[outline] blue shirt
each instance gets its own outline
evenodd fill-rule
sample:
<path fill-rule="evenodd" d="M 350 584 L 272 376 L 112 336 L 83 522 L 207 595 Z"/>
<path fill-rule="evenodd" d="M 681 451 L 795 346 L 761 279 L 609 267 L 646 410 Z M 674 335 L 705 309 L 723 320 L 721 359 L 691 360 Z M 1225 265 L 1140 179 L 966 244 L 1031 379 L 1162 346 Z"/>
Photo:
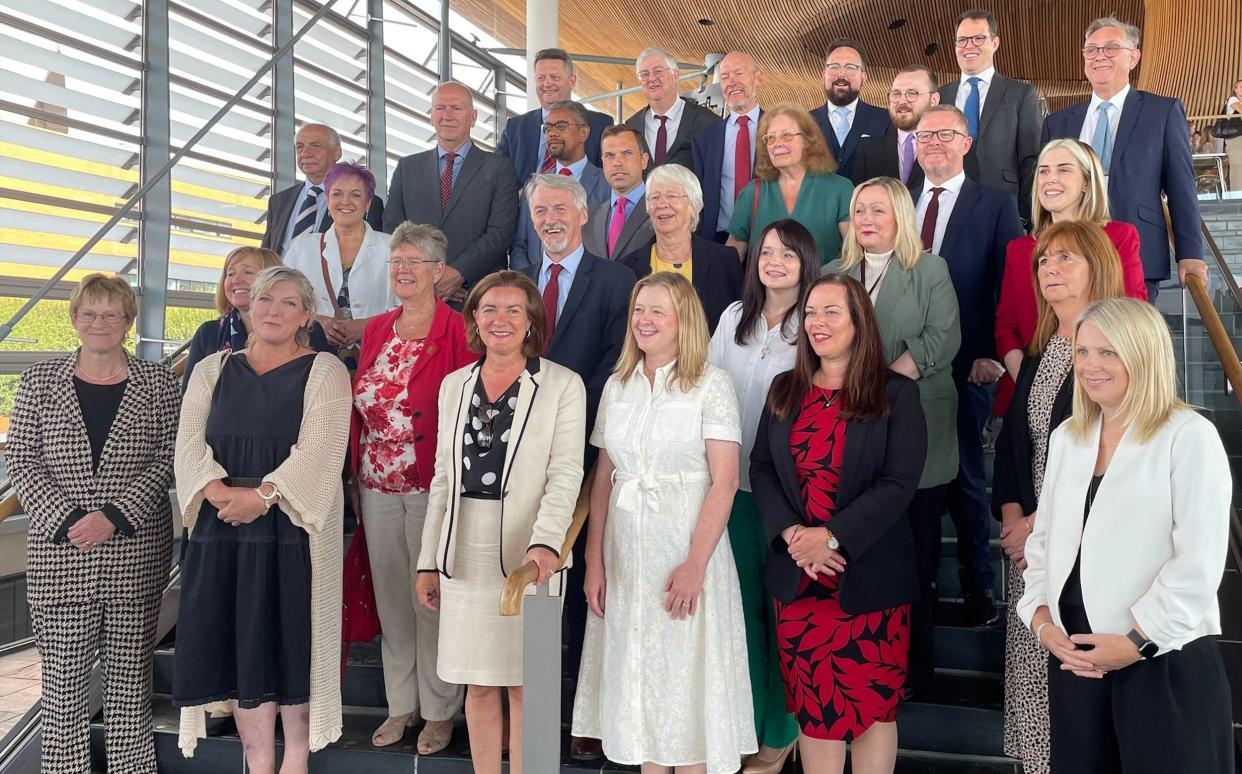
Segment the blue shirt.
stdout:
<path fill-rule="evenodd" d="M 642 198 L 645 194 L 645 182 L 640 182 L 635 188 L 625 195 L 627 202 L 625 209 L 626 221 L 628 221 L 633 212 L 638 200 Z M 607 226 L 616 210 L 616 202 L 622 196 L 614 191 L 610 195 L 610 206 Z"/>
<path fill-rule="evenodd" d="M 292 238 L 294 229 L 297 224 L 297 219 L 307 193 L 315 184 L 305 180 L 303 187 L 294 203 L 293 211 L 290 216 L 280 251 L 283 256 Z M 321 190 L 317 198 L 317 212 L 314 225 L 311 231 L 316 233 L 320 231 L 327 207 L 327 196 L 322 183 L 319 183 Z"/>
<path fill-rule="evenodd" d="M 558 280 L 557 318 L 559 321 L 566 302 L 578 267 L 584 254 L 584 246 L 580 244 L 575 250 L 559 262 L 562 267 Z M 551 267 L 554 262 L 549 258 L 545 251 L 539 275 L 539 288 L 541 295 L 551 278 Z"/>
<path fill-rule="evenodd" d="M 465 158 L 472 147 L 472 141 L 467 141 L 462 147 L 457 150 L 452 173 L 452 180 L 455 185 L 459 175 Z M 442 177 L 445 167 L 445 155 L 449 152 L 437 144 L 436 148 L 438 163 L 438 172 Z"/>
<path fill-rule="evenodd" d="M 573 180 L 580 180 L 588 160 L 585 156 L 581 159 L 568 165 L 563 165 L 558 161 L 554 170 L 556 174 L 560 174 L 560 169 L 569 169 Z"/>
<path fill-rule="evenodd" d="M 726 231 L 731 220 L 735 202 L 734 190 L 735 170 L 735 152 L 739 127 L 737 114 L 731 113 L 726 120 L 719 212 L 716 231 Z M 744 114 L 749 118 L 751 176 L 753 176 L 760 108 L 757 104 L 753 109 Z"/>

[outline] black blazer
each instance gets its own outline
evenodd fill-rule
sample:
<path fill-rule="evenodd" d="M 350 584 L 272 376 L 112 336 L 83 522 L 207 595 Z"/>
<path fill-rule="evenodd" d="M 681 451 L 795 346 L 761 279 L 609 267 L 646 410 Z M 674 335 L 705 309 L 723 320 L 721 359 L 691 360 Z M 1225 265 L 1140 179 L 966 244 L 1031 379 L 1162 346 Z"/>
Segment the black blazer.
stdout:
<path fill-rule="evenodd" d="M 742 296 L 743 274 L 742 265 L 735 249 L 698 236 L 692 236 L 691 247 L 691 267 L 692 281 L 704 308 L 710 333 L 713 333 L 723 311 Z M 620 258 L 620 263 L 632 270 L 636 277 L 641 278 L 651 274 L 650 258 L 652 246 L 656 243 L 654 238 L 639 249 Z"/>
<path fill-rule="evenodd" d="M 869 139 L 862 144 L 855 157 L 852 179 L 856 186 L 874 177 L 887 176 L 900 180 L 900 162 L 898 152 L 898 132 L 896 127 L 890 125 L 888 131 L 882 136 Z M 924 183 L 924 174 L 916 158 L 912 166 L 910 176 L 906 183 L 908 187 L 920 191 Z"/>
<path fill-rule="evenodd" d="M 1024 359 L 1017 377 L 1015 389 L 996 442 L 992 494 L 993 516 L 1000 521 L 1002 504 L 1015 502 L 1021 505 L 1024 515 L 1035 513 L 1037 500 L 1032 473 L 1032 446 L 1027 405 L 1042 356 L 1029 356 Z M 1072 396 L 1075 382 L 1072 369 L 1062 384 L 1054 400 L 1050 421 L 1049 433 L 1072 415 Z"/>
<path fill-rule="evenodd" d="M 919 592 L 913 534 L 905 514 L 915 493 L 925 460 L 927 435 L 916 383 L 890 371 L 885 382 L 891 406 L 888 416 L 872 421 L 847 421 L 846 441 L 834 516 L 829 526 L 841 544 L 848 568 L 840 577 L 840 598 L 843 611 L 855 615 L 916 601 Z M 806 524 L 803 499 L 789 444 L 790 430 L 799 412 L 780 422 L 766 408 L 760 419 L 750 469 L 752 489 L 770 545 L 765 578 L 769 592 L 780 601 L 794 601 L 803 572 L 789 556 L 781 532 L 790 526 Z"/>
<path fill-rule="evenodd" d="M 693 169 L 692 147 L 692 139 L 710 126 L 722 122 L 721 118 L 714 112 L 692 101 L 682 98 L 685 104 L 676 135 L 672 140 L 663 163 L 667 164 L 672 163 L 679 164 L 689 169 Z M 651 107 L 647 105 L 624 122 L 645 135 L 645 118 Z M 649 174 L 655 167 L 656 152 L 651 148 L 650 153 L 651 162 L 644 175 Z"/>
<path fill-rule="evenodd" d="M 691 146 L 693 162 L 693 171 L 700 181 L 704 205 L 700 215 L 700 222 L 696 233 L 708 239 L 715 239 L 721 206 L 721 189 L 724 163 L 726 119 L 713 124 L 693 138 Z M 750 128 L 752 149 L 758 141 L 758 124 Z M 759 115 L 761 122 L 764 112 L 761 108 Z"/>
<path fill-rule="evenodd" d="M 265 219 L 266 224 L 260 247 L 271 249 L 283 255 L 284 239 L 290 220 L 293 216 L 293 209 L 297 206 L 304 186 L 304 182 L 299 182 L 294 185 L 276 193 L 269 197 Z M 374 231 L 382 231 L 384 202 L 379 196 L 373 196 L 365 218 Z M 318 231 L 326 233 L 333 223 L 330 212 L 325 212 Z"/>
<path fill-rule="evenodd" d="M 887 110 L 859 100 L 850 130 L 843 145 L 839 144 L 831 124 L 830 111 L 836 107 L 827 102 L 810 112 L 823 134 L 825 140 L 838 165 L 837 173 L 852 180 L 856 153 L 862 143 L 871 138 L 883 136 L 892 124 Z"/>

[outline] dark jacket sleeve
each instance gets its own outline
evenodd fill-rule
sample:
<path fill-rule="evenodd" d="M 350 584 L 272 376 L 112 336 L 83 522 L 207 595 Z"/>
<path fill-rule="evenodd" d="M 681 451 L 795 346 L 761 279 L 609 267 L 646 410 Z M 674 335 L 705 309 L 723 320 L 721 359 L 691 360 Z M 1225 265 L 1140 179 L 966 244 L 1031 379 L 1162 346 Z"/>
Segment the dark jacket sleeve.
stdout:
<path fill-rule="evenodd" d="M 502 157 L 494 157 L 496 177 L 489 205 L 487 225 L 483 233 L 453 261 L 453 267 L 462 274 L 466 282 L 471 285 L 506 264 L 506 257 L 513 241 L 518 220 L 518 207 L 517 184 L 512 164 Z"/>
<path fill-rule="evenodd" d="M 1026 438 L 1019 438 L 1028 426 L 1025 415 L 1027 407 L 1024 401 L 1011 399 L 999 434 L 996 441 L 991 502 L 993 515 L 997 520 L 1001 520 L 1001 506 L 1008 503 L 1021 503 L 1018 479 L 1019 474 L 1016 445 L 1025 442 Z M 1017 378 L 1014 399 L 1018 395 L 1025 380 L 1029 378 L 1027 373 L 1033 360 L 1029 357 L 1024 359 Z M 1019 424 L 1023 430 L 1019 431 Z"/>
<path fill-rule="evenodd" d="M 281 240 L 279 236 L 273 233 L 274 208 L 273 204 L 275 196 L 269 196 L 267 202 L 264 233 L 261 240 L 261 248 L 276 250 L 280 245 Z"/>
<path fill-rule="evenodd" d="M 787 546 L 782 536 L 783 531 L 789 527 L 804 524 L 803 514 L 794 509 L 785 495 L 775 467 L 773 451 L 770 445 L 770 426 L 773 419 L 766 406 L 761 415 L 750 460 L 750 475 L 752 491 L 769 546 L 778 554 L 787 552 Z M 782 453 L 789 453 L 787 448 Z"/>
<path fill-rule="evenodd" d="M 509 269 L 522 272 L 534 262 L 531 253 L 531 245 L 530 234 L 534 228 L 527 228 L 530 221 L 529 208 L 524 198 L 520 205 L 515 234 L 509 257 Z"/>
<path fill-rule="evenodd" d="M 191 339 L 183 370 L 181 382 L 181 394 L 184 395 L 194 368 L 204 357 L 216 351 L 214 343 L 210 341 L 211 335 L 219 326 L 219 318 L 203 322 L 196 331 Z"/>
<path fill-rule="evenodd" d="M 623 272 L 609 272 L 618 275 L 616 282 L 610 282 L 607 290 L 606 315 L 603 319 L 603 327 L 600 333 L 605 337 L 601 357 L 585 384 L 587 395 L 589 417 L 594 417 L 605 385 L 619 358 L 626 332 L 629 316 L 629 299 L 636 280 L 632 272 L 622 266 Z"/>
<path fill-rule="evenodd" d="M 1042 147 L 1041 136 L 1043 120 L 1038 105 L 1036 93 L 1032 86 L 1023 84 L 1017 118 L 1018 122 L 1016 150 L 1019 178 L 1018 206 L 1020 215 L 1025 223 L 1030 224 L 1033 181 L 1039 153 Z"/>
<path fill-rule="evenodd" d="M 381 231 L 391 234 L 396 227 L 406 220 L 406 212 L 402 186 L 403 176 L 408 170 L 410 157 L 405 157 L 399 161 L 391 179 L 388 192 L 389 198 L 383 210 Z"/>
<path fill-rule="evenodd" d="M 378 195 L 374 195 L 365 217 L 367 222 L 375 232 L 392 233 L 384 230 L 384 201 Z"/>
<path fill-rule="evenodd" d="M 1164 154 L 1162 187 L 1166 195 L 1171 224 L 1175 257 L 1178 261 L 1188 259 L 1201 259 L 1203 255 L 1203 246 L 1200 228 L 1200 211 L 1186 126 L 1187 121 L 1181 100 L 1174 100 L 1165 123 L 1163 143 Z"/>

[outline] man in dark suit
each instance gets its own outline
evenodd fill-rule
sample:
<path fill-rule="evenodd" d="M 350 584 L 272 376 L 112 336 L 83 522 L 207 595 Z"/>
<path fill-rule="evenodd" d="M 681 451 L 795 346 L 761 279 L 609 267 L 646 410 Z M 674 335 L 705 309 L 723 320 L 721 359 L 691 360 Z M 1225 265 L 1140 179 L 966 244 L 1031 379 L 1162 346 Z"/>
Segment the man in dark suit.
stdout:
<path fill-rule="evenodd" d="M 923 114 L 931 107 L 940 103 L 935 76 L 927 67 L 914 65 L 902 69 L 895 77 L 889 93 L 889 113 L 891 124 L 883 136 L 871 138 L 861 146 L 855 158 L 853 180 L 856 185 L 875 177 L 887 176 L 899 179 L 912 190 L 921 190 L 924 178 L 922 170 L 918 163 L 914 133 Z"/>
<path fill-rule="evenodd" d="M 868 78 L 865 49 L 860 42 L 847 38 L 839 38 L 828 46 L 822 75 L 826 94 L 827 102 L 811 112 L 836 160 L 839 174 L 852 179 L 853 166 L 856 151 L 867 138 L 883 136 L 891 124 L 887 110 L 862 102 L 858 95 Z"/>
<path fill-rule="evenodd" d="M 717 69 L 723 95 L 729 114 L 723 122 L 714 123 L 692 139 L 693 172 L 700 180 L 704 202 L 697 234 L 723 244 L 728 238 L 727 230 L 737 196 L 753 176 L 755 150 L 758 140 L 758 128 L 762 115 L 758 100 L 758 91 L 763 83 L 763 76 L 755 60 L 746 52 L 732 51 L 722 59 Z"/>
<path fill-rule="evenodd" d="M 461 304 L 470 285 L 493 271 L 504 268 L 516 228 L 518 208 L 517 185 L 508 160 L 472 146 L 469 133 L 477 117 L 470 91 L 458 82 L 440 84 L 432 94 L 432 124 L 436 134 L 436 148 L 401 158 L 393 175 L 388 203 L 384 211 L 384 230 L 388 232 L 406 220 L 434 225 L 448 237 L 447 265 L 436 287 L 437 296 Z"/>
<path fill-rule="evenodd" d="M 917 222 L 926 249 L 946 259 L 958 301 L 962 344 L 952 366 L 958 393 L 957 427 L 960 473 L 944 494 L 958 535 L 959 574 L 970 620 L 977 625 L 993 625 L 998 619 L 991 591 L 995 580 L 988 553 L 990 513 L 986 492 L 982 435 L 991 415 L 992 391 L 1004 368 L 995 360 L 994 319 L 1008 242 L 1024 234 L 1013 194 L 981 186 L 964 175 L 964 160 L 971 146 L 965 116 L 952 105 L 930 107 L 920 120 L 916 137 L 917 157 L 926 177 L 921 189 L 915 192 Z M 933 547 L 939 544 L 940 509 L 921 519 Z"/>
<path fill-rule="evenodd" d="M 338 133 L 330 127 L 320 124 L 306 124 L 295 135 L 295 153 L 300 170 L 306 179 L 269 197 L 261 246 L 272 250 L 283 256 L 286 247 L 293 238 L 307 232 L 325 232 L 332 224 L 332 219 L 327 210 L 327 197 L 323 189 L 323 181 L 327 171 L 343 156 Z M 383 200 L 374 195 L 365 219 L 375 231 L 382 230 Z"/>
<path fill-rule="evenodd" d="M 1040 136 L 1042 118 L 1033 86 L 997 74 L 993 63 L 1000 41 L 994 16 L 986 10 L 970 10 L 960 15 L 953 46 L 961 71 L 961 78 L 940 87 L 941 103 L 955 106 L 966 115 L 973 144 L 965 162 L 966 174 L 981 185 L 1015 194 L 1023 222 L 1030 223 L 1031 194 L 1037 158 L 1041 147 Z"/>
<path fill-rule="evenodd" d="M 1088 27 L 1083 52 L 1085 74 L 1092 87 L 1092 99 L 1051 114 L 1043 127 L 1043 139 L 1076 138 L 1093 146 L 1100 157 L 1106 178 L 1112 219 L 1133 224 L 1140 234 L 1140 248 L 1150 302 L 1155 302 L 1160 281 L 1170 276 L 1169 240 L 1161 196 L 1166 195 L 1180 282 L 1184 284 L 1189 273 L 1208 281 L 1200 228 L 1200 214 L 1182 101 L 1130 88 L 1129 73 L 1140 62 L 1140 30 L 1111 17 L 1096 20 Z"/>
<path fill-rule="evenodd" d="M 555 164 L 549 173 L 570 177 L 581 183 L 587 194 L 588 208 L 593 208 L 607 201 L 611 191 L 600 170 L 585 157 L 585 144 L 589 138 L 590 127 L 587 122 L 587 111 L 577 102 L 563 101 L 550 104 L 545 125 L 546 142 Z M 523 196 L 515 240 L 510 255 L 510 268 L 519 271 L 538 261 L 540 253 L 539 239 L 530 216 L 528 203 Z"/>
<path fill-rule="evenodd" d="M 651 167 L 673 162 L 692 169 L 691 139 L 721 118 L 708 109 L 678 96 L 679 71 L 676 62 L 671 55 L 661 49 L 646 49 L 637 59 L 636 68 L 641 87 L 649 101 L 648 105 L 627 119 L 625 123 L 641 131 L 651 152 Z"/>
<path fill-rule="evenodd" d="M 589 253 L 615 260 L 648 243 L 653 237 L 653 230 L 646 210 L 644 174 L 649 162 L 646 143 L 641 130 L 626 124 L 612 126 L 605 130 L 601 143 L 604 176 L 612 190 L 608 202 L 599 205 L 590 212 L 589 220 L 583 234 L 583 240 Z"/>
<path fill-rule="evenodd" d="M 540 101 L 541 107 L 507 120 L 495 152 L 512 160 L 515 178 L 520 184 L 533 173 L 550 171 L 555 162 L 549 152 L 542 130 L 552 103 L 572 100 L 572 93 L 578 81 L 571 58 L 563 49 L 550 48 L 537 51 L 534 64 L 536 93 Z M 585 155 L 597 167 L 600 162 L 600 138 L 603 130 L 614 122 L 609 115 L 587 109 L 587 122 L 591 129 L 586 142 Z"/>
<path fill-rule="evenodd" d="M 630 270 L 616 262 L 605 260 L 584 250 L 581 231 L 588 218 L 586 190 L 572 178 L 556 174 L 532 176 L 525 186 L 525 198 L 529 202 L 532 221 L 542 246 L 539 259 L 522 269 L 537 285 L 543 297 L 549 335 L 545 357 L 576 372 L 585 384 L 587 395 L 587 436 L 594 425 L 603 388 L 620 354 L 629 315 L 629 298 L 636 279 Z M 576 541 L 566 590 L 564 638 L 568 648 L 564 672 L 574 678 L 578 676 L 587 610 L 583 586 L 585 575 L 585 539 Z M 576 759 L 589 760 L 602 756 L 599 740 L 571 738 L 570 755 Z M 588 443 L 584 463 L 586 472 L 592 469 L 597 451 Z"/>

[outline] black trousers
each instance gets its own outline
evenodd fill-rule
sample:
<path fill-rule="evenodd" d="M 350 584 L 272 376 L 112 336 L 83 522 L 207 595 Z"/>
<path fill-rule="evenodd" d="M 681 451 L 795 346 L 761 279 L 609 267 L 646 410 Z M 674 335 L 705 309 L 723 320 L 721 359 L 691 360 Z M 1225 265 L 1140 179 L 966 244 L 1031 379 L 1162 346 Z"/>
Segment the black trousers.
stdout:
<path fill-rule="evenodd" d="M 917 489 L 907 513 L 913 531 L 920 592 L 920 598 L 911 607 L 911 634 L 907 683 L 915 692 L 930 689 L 934 675 L 934 613 L 938 595 L 936 589 L 936 576 L 941 550 L 941 525 L 947 489 L 947 485 Z"/>
<path fill-rule="evenodd" d="M 991 407 L 995 385 L 976 385 L 955 374 L 958 393 L 957 429 L 959 452 L 959 476 L 947 487 L 946 504 L 957 534 L 959 573 L 963 590 L 980 595 L 993 589 L 996 576 L 989 557 L 989 541 L 992 518 L 987 490 L 983 433 L 991 417 Z"/>

